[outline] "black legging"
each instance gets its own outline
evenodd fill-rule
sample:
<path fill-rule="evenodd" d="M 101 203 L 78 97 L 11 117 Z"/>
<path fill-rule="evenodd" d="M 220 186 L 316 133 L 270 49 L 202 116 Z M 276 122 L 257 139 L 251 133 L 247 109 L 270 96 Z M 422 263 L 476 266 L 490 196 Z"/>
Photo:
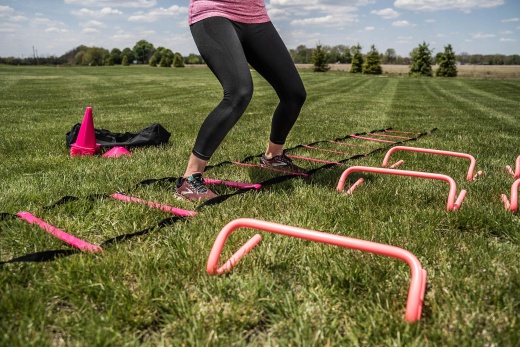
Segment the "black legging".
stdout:
<path fill-rule="evenodd" d="M 276 144 L 283 145 L 299 114 L 306 97 L 306 92 L 300 77 L 288 52 L 286 47 L 271 22 L 256 24 L 247 24 L 234 22 L 222 17 L 211 17 L 191 25 L 191 31 L 200 54 L 222 85 L 224 92 L 223 98 L 219 105 L 210 113 L 201 126 L 192 153 L 200 159 L 208 161 L 227 134 L 244 113 L 252 97 L 253 91 L 253 83 L 248 63 L 269 82 L 276 92 L 280 100 L 272 119 L 270 141 Z"/>

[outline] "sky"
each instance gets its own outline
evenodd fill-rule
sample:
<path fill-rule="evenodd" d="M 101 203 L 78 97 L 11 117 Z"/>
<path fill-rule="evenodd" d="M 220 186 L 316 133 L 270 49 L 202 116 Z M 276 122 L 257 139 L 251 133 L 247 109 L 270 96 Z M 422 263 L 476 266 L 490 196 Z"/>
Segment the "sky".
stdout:
<path fill-rule="evenodd" d="M 435 54 L 444 50 L 444 46 L 450 43 L 456 53 L 481 54 L 520 54 L 520 0 L 264 0 L 269 15 L 289 50 L 301 45 L 313 48 L 318 44 L 331 46 L 340 45 L 352 46 L 359 43 L 366 53 L 373 44 L 381 54 L 392 47 L 398 55 L 405 57 L 422 42 L 426 42 Z M 61 55 L 80 45 L 102 47 L 107 49 L 132 47 L 140 40 L 145 39 L 156 47 L 162 46 L 185 55 L 198 52 L 190 34 L 187 17 L 189 0 L 0 0 L 0 57 L 20 57 Z"/>

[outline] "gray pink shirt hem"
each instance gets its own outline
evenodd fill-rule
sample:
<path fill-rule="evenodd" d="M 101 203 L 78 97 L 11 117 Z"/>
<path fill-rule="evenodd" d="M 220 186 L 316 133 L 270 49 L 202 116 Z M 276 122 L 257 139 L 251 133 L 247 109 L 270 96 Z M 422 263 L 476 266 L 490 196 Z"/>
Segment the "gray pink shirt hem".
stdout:
<path fill-rule="evenodd" d="M 264 0 L 190 0 L 189 12 L 188 17 L 190 25 L 207 18 L 214 17 L 223 17 L 233 21 L 249 24 L 255 24 L 269 22 L 270 20 L 266 10 Z"/>

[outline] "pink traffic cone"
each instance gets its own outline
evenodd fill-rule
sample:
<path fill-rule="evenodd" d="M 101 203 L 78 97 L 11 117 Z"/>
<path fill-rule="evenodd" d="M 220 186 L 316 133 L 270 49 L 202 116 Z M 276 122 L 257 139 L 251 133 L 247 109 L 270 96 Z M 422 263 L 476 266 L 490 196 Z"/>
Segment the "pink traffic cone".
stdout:
<path fill-rule="evenodd" d="M 91 107 L 87 107 L 84 116 L 80 129 L 78 136 L 75 143 L 71 145 L 70 156 L 90 156 L 95 154 L 99 150 L 100 146 L 96 142 L 95 132 Z"/>
<path fill-rule="evenodd" d="M 126 149 L 124 147 L 116 146 L 114 147 L 102 155 L 102 157 L 106 158 L 109 157 L 113 158 L 117 158 L 124 155 L 125 156 L 130 156 L 130 152 Z"/>

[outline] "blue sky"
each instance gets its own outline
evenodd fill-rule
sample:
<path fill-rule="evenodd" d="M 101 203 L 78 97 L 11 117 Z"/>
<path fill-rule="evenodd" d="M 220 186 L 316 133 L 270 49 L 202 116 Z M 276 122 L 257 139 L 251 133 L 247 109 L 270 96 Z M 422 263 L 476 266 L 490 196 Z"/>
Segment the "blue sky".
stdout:
<path fill-rule="evenodd" d="M 392 47 L 398 55 L 407 56 L 412 49 L 424 41 L 437 53 L 446 45 L 451 43 L 456 53 L 466 52 L 470 54 L 520 54 L 520 0 L 265 0 L 268 13 L 288 48 L 296 48 L 299 44 L 314 47 L 318 44 L 335 46 L 340 44 L 351 46 L 360 43 L 365 53 L 373 43 L 381 53 Z M 80 45 L 103 47 L 107 49 L 133 47 L 137 41 L 144 39 L 157 46 L 163 46 L 185 55 L 198 52 L 193 42 L 187 22 L 188 1 L 170 0 L 0 0 L 0 56 L 28 57 L 33 55 L 33 45 L 39 56 L 54 55 L 59 56 Z"/>

